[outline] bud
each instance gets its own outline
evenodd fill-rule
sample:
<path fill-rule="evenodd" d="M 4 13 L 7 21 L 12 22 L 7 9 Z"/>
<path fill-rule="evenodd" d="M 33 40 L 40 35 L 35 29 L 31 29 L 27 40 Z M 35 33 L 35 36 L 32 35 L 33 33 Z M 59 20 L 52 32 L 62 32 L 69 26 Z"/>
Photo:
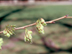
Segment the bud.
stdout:
<path fill-rule="evenodd" d="M 25 43 L 27 41 L 32 42 L 32 34 L 31 36 L 32 32 L 32 31 L 25 29 L 25 34 L 24 39 Z"/>
<path fill-rule="evenodd" d="M 43 18 L 39 19 L 41 20 L 41 24 L 44 26 L 46 26 L 47 25 L 44 19 Z"/>
<path fill-rule="evenodd" d="M 45 34 L 44 33 L 44 26 L 46 26 L 47 25 L 44 19 L 42 18 L 36 21 L 36 27 L 39 33 Z"/>
<path fill-rule="evenodd" d="M 3 43 L 3 39 L 1 37 L 0 40 L 0 50 L 1 48 L 1 47 Z"/>
<path fill-rule="evenodd" d="M 9 25 L 7 25 L 3 32 L 4 35 L 8 37 L 9 37 L 14 34 L 15 28 L 15 26 Z"/>
<path fill-rule="evenodd" d="M 36 23 L 36 27 L 39 33 L 45 34 L 44 33 L 44 29 L 43 25 L 39 22 L 40 23 Z"/>
<path fill-rule="evenodd" d="M 37 24 L 41 24 L 41 20 L 39 18 L 36 22 Z"/>

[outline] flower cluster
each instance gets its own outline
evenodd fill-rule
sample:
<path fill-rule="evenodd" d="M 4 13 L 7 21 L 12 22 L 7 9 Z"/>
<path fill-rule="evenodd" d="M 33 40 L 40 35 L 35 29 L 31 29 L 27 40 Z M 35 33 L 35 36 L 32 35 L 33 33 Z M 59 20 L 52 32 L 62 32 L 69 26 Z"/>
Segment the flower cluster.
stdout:
<path fill-rule="evenodd" d="M 3 39 L 1 37 L 0 40 L 0 50 L 1 48 L 1 47 L 3 43 Z"/>
<path fill-rule="evenodd" d="M 36 21 L 36 27 L 39 33 L 44 34 L 44 26 L 46 26 L 47 25 L 44 19 L 42 18 Z"/>
<path fill-rule="evenodd" d="M 15 29 L 15 25 L 7 25 L 4 30 L 3 33 L 5 36 L 9 37 L 14 34 Z"/>
<path fill-rule="evenodd" d="M 27 41 L 32 42 L 32 34 L 31 36 L 32 32 L 33 31 L 26 29 L 25 30 L 25 34 L 24 39 L 25 43 Z"/>

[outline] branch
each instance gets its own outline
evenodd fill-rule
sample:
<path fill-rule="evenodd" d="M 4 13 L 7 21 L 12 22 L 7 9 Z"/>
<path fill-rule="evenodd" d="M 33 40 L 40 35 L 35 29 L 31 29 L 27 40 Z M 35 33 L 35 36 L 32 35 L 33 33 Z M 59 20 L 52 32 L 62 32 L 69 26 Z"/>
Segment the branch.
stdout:
<path fill-rule="evenodd" d="M 49 21 L 45 22 L 48 23 L 54 23 L 56 21 L 66 18 L 72 18 L 72 17 L 68 17 L 66 14 L 65 16 L 61 17 L 60 18 Z M 35 23 L 21 27 L 15 28 L 15 30 L 24 29 L 28 27 L 36 25 L 36 23 Z M 4 32 L 2 31 L 0 31 L 0 34 Z"/>

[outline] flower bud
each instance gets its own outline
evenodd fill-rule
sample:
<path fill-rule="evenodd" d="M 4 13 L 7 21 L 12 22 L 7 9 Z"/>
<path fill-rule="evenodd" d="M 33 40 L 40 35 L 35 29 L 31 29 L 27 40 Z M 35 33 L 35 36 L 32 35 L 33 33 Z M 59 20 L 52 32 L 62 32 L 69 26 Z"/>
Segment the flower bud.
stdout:
<path fill-rule="evenodd" d="M 1 37 L 0 40 L 0 50 L 1 48 L 1 47 L 3 43 L 3 39 Z"/>
<path fill-rule="evenodd" d="M 39 19 L 41 20 L 41 24 L 44 26 L 46 26 L 47 25 L 44 19 L 43 18 Z"/>
<path fill-rule="evenodd" d="M 7 25 L 3 32 L 4 35 L 8 37 L 9 37 L 14 34 L 15 28 L 14 30 L 14 26 L 10 25 Z"/>
<path fill-rule="evenodd" d="M 36 29 L 37 27 L 38 32 L 44 34 L 44 28 L 42 24 L 41 23 L 37 23 L 36 25 Z"/>
<path fill-rule="evenodd" d="M 47 25 L 44 19 L 42 18 L 36 21 L 36 27 L 39 33 L 45 34 L 44 33 L 44 26 L 46 26 Z"/>
<path fill-rule="evenodd" d="M 31 36 L 32 32 L 32 31 L 25 29 L 25 34 L 24 39 L 25 43 L 27 41 L 32 42 L 32 34 Z"/>

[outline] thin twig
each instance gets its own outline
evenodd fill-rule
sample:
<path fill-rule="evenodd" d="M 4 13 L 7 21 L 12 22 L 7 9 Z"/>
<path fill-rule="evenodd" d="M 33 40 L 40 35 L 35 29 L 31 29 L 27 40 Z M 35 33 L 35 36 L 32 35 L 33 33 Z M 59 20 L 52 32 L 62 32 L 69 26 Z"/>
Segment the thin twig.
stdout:
<path fill-rule="evenodd" d="M 70 17 L 66 17 L 68 18 L 72 18 L 72 16 L 68 16 Z"/>
<path fill-rule="evenodd" d="M 72 18 L 72 17 L 67 17 L 67 15 L 66 15 L 62 17 L 60 17 L 60 18 L 49 21 L 45 22 L 48 23 L 54 23 L 56 21 L 66 18 Z M 36 23 L 32 23 L 34 24 L 30 24 L 22 27 L 15 28 L 15 30 L 24 29 L 28 27 L 36 25 Z M 0 31 L 0 34 L 4 32 L 2 31 Z"/>

